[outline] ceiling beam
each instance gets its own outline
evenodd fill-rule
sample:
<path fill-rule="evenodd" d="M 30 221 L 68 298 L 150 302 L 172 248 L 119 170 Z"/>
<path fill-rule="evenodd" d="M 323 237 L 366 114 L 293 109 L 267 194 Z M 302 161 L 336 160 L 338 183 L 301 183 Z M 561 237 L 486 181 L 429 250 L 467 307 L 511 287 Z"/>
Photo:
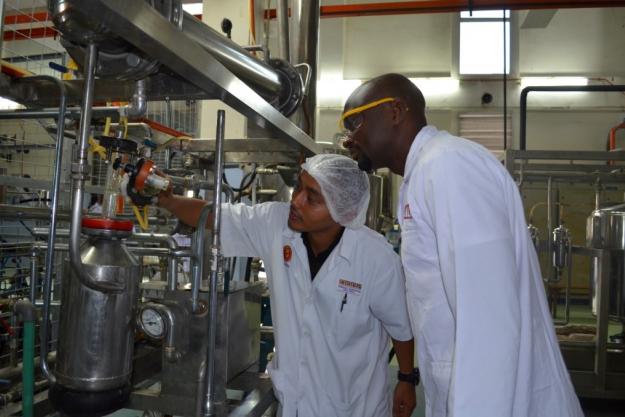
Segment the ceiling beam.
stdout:
<path fill-rule="evenodd" d="M 349 4 L 321 6 L 320 11 L 321 18 L 331 18 L 386 15 L 411 14 L 446 13 L 474 10 L 490 10 L 505 9 L 516 10 L 539 9 L 584 8 L 613 7 L 625 7 L 625 0 L 428 0 L 424 1 L 410 1 L 375 3 Z M 267 9 L 265 13 L 265 18 L 276 18 L 276 9 Z"/>

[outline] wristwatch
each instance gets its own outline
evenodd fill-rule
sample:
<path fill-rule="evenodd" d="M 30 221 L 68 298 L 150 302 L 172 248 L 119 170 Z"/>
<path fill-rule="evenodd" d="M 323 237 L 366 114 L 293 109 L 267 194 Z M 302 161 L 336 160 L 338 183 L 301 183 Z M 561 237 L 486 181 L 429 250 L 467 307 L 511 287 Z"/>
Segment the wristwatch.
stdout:
<path fill-rule="evenodd" d="M 420 379 L 420 373 L 418 368 L 414 368 L 412 372 L 410 373 L 403 373 L 399 371 L 398 372 L 397 377 L 398 381 L 407 382 L 412 384 L 415 386 L 419 385 Z"/>

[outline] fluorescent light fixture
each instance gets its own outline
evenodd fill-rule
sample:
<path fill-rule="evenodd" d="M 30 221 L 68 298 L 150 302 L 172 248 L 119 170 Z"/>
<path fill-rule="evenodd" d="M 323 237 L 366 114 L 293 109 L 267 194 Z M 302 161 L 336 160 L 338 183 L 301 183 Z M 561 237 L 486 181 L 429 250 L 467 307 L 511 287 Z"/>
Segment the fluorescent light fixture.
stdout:
<path fill-rule="evenodd" d="M 425 97 L 448 95 L 455 93 L 459 90 L 459 80 L 454 78 L 444 77 L 438 78 L 409 78 L 422 92 Z"/>
<path fill-rule="evenodd" d="M 521 81 L 521 89 L 529 86 L 582 86 L 588 84 L 588 79 L 584 77 L 523 77 Z"/>
<path fill-rule="evenodd" d="M 183 4 L 183 10 L 190 14 L 195 16 L 198 15 L 202 15 L 203 13 L 203 5 L 202 1 L 197 3 L 191 3 Z"/>
<path fill-rule="evenodd" d="M 318 105 L 322 106 L 342 106 L 354 90 L 362 84 L 361 80 L 328 79 L 320 79 L 317 83 L 317 97 Z"/>

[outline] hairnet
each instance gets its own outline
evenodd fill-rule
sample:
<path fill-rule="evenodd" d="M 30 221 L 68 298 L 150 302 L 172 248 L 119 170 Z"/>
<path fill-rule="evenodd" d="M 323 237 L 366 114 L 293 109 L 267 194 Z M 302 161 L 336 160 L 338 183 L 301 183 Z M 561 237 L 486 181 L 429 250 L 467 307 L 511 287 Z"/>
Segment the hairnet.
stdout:
<path fill-rule="evenodd" d="M 345 227 L 355 229 L 364 226 L 370 195 L 368 178 L 365 172 L 361 171 L 355 161 L 345 156 L 334 154 L 320 154 L 307 159 L 302 168 L 317 181 L 319 185 L 332 219 Z"/>

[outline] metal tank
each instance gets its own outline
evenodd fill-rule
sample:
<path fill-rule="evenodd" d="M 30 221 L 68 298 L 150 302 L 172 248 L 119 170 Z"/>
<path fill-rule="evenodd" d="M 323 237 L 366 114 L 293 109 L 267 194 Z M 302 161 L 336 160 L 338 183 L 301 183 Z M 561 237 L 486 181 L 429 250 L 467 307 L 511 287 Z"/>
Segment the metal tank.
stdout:
<path fill-rule="evenodd" d="M 625 322 L 625 216 L 625 204 L 615 206 L 593 211 L 587 221 L 587 245 L 592 248 L 609 250 L 612 252 L 610 257 L 609 280 L 610 290 L 609 313 L 612 318 Z M 591 280 L 593 287 L 593 313 L 596 313 L 596 298 L 598 275 L 600 270 L 598 258 L 595 258 L 592 265 L 591 274 Z"/>
<path fill-rule="evenodd" d="M 121 407 L 126 401 L 130 391 L 134 338 L 135 311 L 137 307 L 138 289 L 141 277 L 139 261 L 127 250 L 123 240 L 132 233 L 132 222 L 107 219 L 84 218 L 82 222 L 82 231 L 89 238 L 81 245 L 80 254 L 83 265 L 83 273 L 90 274 L 89 278 L 102 285 L 119 285 L 120 290 L 103 292 L 87 287 L 69 263 L 65 269 L 70 272 L 63 282 L 56 367 L 54 372 L 56 381 L 51 390 L 50 396 L 55 407 L 69 415 L 78 414 L 99 415 Z"/>

